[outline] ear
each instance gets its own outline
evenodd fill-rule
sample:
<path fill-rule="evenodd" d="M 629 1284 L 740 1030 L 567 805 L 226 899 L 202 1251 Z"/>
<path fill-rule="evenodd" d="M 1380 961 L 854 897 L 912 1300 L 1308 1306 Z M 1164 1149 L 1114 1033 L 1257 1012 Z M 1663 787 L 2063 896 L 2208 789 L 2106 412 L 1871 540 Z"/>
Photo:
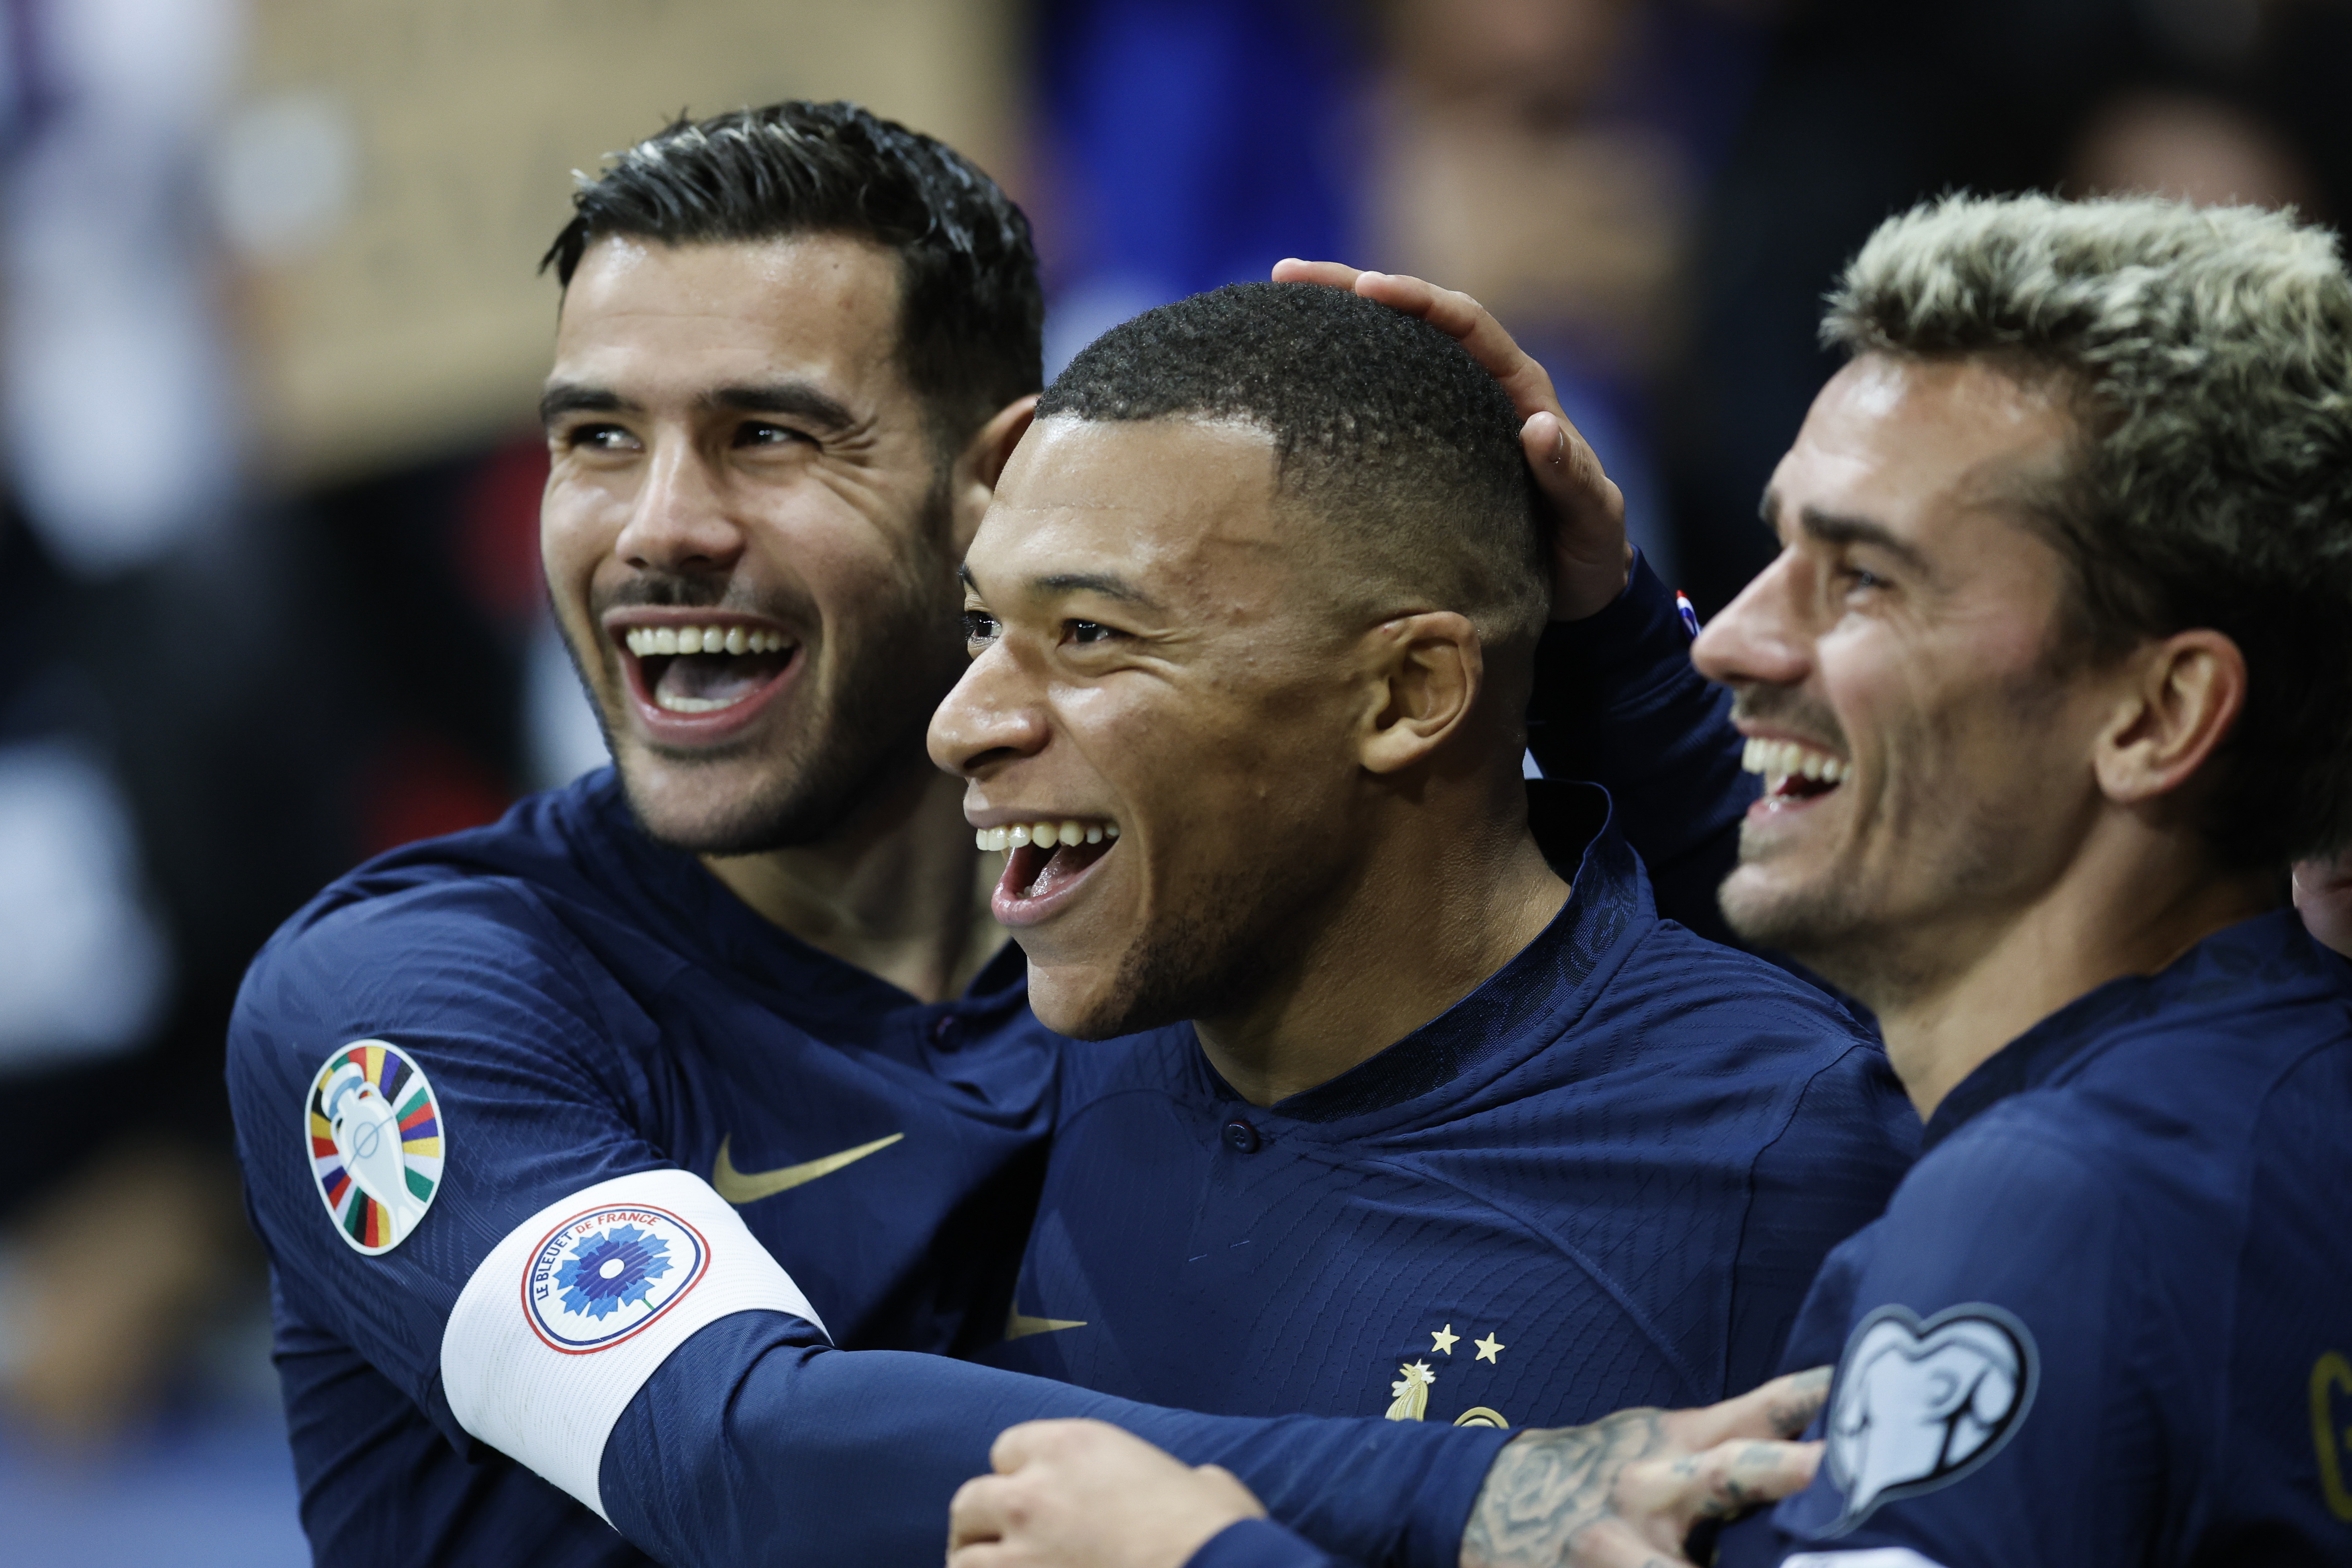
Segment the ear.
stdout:
<path fill-rule="evenodd" d="M 2210 629 L 2192 629 L 2150 644 L 2126 659 L 2126 686 L 2113 717 L 2096 741 L 2093 763 L 2101 791 L 2111 800 L 2128 805 L 2152 801 L 2183 787 L 2219 747 L 2243 708 L 2247 687 L 2245 661 L 2240 649 L 2229 637 Z"/>
<path fill-rule="evenodd" d="M 954 553 L 959 559 L 968 549 L 1004 467 L 1018 442 L 1032 424 L 1039 394 L 1031 394 L 1003 407 L 973 436 L 958 457 L 950 477 Z"/>
<path fill-rule="evenodd" d="M 1454 612 L 1430 612 L 1388 620 L 1367 634 L 1364 645 L 1371 689 L 1358 738 L 1359 761 L 1370 772 L 1382 775 L 1404 771 L 1434 752 L 1466 724 L 1484 686 L 1483 646 L 1469 618 Z"/>

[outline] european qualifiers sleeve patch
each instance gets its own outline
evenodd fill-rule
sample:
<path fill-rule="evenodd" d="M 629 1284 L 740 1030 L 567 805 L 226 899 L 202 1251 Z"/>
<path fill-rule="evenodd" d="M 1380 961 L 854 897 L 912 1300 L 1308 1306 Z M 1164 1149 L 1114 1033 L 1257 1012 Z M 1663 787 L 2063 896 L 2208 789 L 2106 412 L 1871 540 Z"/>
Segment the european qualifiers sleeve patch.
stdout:
<path fill-rule="evenodd" d="M 2010 1312 L 1987 1303 L 1965 1303 L 1937 1312 L 1923 1321 L 1899 1304 L 1880 1308 L 1864 1319 L 1851 1336 L 1836 1373 L 1826 1427 L 1826 1467 L 1843 1497 L 1843 1510 L 1827 1534 L 1842 1534 L 1858 1526 L 1885 1502 L 1949 1486 L 1993 1458 L 2027 1416 L 2038 1381 L 2038 1352 L 2029 1329 Z"/>
<path fill-rule="evenodd" d="M 320 1198 L 340 1234 L 352 1247 L 371 1257 L 389 1251 L 415 1231 L 438 1191 L 444 1168 L 445 1131 L 436 1100 L 423 1070 L 398 1047 L 380 1039 L 354 1041 L 332 1053 L 313 1079 L 305 1110 L 305 1135 Z"/>

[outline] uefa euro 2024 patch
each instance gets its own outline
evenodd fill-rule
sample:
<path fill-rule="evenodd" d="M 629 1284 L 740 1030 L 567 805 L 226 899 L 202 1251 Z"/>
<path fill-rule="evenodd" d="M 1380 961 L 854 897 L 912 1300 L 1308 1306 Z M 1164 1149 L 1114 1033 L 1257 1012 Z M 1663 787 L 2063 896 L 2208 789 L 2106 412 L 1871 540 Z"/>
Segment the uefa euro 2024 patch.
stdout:
<path fill-rule="evenodd" d="M 388 1252 L 415 1230 L 429 1207 L 443 1178 L 445 1132 L 437 1102 L 424 1072 L 398 1047 L 380 1039 L 352 1041 L 331 1054 L 314 1079 L 305 1110 L 306 1138 L 320 1197 L 339 1232 L 352 1247 L 367 1256 Z"/>
<path fill-rule="evenodd" d="M 531 1254 L 522 1285 L 523 1304 L 532 1330 L 547 1346 L 566 1354 L 584 1354 L 610 1348 L 642 1332 L 670 1310 L 700 1280 L 709 1267 L 710 1247 L 701 1231 L 667 1208 L 622 1204 L 590 1210 L 571 1217 L 551 1230 Z"/>
<path fill-rule="evenodd" d="M 1872 1312 L 1853 1332 L 1836 1372 L 1825 1429 L 1825 1468 L 1843 1495 L 1843 1510 L 1826 1533 L 1835 1536 L 1857 1527 L 1885 1502 L 1940 1489 L 1960 1479 L 1994 1458 L 2026 1418 L 2038 1384 L 2038 1349 L 2027 1326 L 2006 1309 L 1973 1301 L 1948 1308 L 1921 1321 L 1906 1307 L 1889 1304 Z"/>

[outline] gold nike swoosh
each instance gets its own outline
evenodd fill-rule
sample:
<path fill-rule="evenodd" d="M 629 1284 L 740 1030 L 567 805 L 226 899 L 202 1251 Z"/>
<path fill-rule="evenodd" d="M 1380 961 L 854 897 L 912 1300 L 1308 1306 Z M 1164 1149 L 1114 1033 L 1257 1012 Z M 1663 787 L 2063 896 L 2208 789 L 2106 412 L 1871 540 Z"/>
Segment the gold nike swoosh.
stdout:
<path fill-rule="evenodd" d="M 1024 1315 L 1019 1312 L 1017 1303 L 1010 1310 L 1004 1337 L 1008 1342 L 1031 1335 L 1087 1326 L 1085 1321 L 1056 1320 Z"/>
<path fill-rule="evenodd" d="M 834 1173 L 902 1140 L 904 1133 L 895 1133 L 861 1145 L 801 1163 L 763 1171 L 742 1173 L 734 1168 L 730 1159 L 731 1134 L 721 1139 L 711 1178 L 712 1185 L 728 1203 L 740 1206 L 792 1189 Z"/>

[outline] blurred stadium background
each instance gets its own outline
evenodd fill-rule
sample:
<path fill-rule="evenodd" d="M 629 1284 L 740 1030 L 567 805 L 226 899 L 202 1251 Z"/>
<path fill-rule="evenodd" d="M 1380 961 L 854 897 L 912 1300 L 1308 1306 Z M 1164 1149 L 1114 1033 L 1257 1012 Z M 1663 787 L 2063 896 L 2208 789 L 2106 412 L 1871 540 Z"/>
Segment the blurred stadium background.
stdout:
<path fill-rule="evenodd" d="M 1836 267 L 1882 216 L 1941 189 L 2142 189 L 2284 205 L 2338 221 L 2352 193 L 2352 4 L 2301 0 L 0 0 L 0 1534 L 13 1561 L 257 1565 L 305 1562 L 274 1405 L 261 1258 L 242 1220 L 219 1077 L 224 1019 L 245 962 L 275 924 L 331 876 L 381 847 L 489 819 L 512 797 L 597 764 L 603 749 L 541 611 L 533 529 L 545 463 L 531 416 L 556 305 L 536 261 L 564 217 L 571 174 L 673 117 L 796 96 L 848 97 L 950 141 L 1001 177 L 1037 222 L 1052 300 L 1048 370 L 1126 314 L 1305 254 L 1419 273 L 1478 294 L 1537 350 L 1629 497 L 1636 538 L 1709 611 L 1764 558 L 1755 498 L 1829 366 L 1812 342 L 1815 303 Z"/>

